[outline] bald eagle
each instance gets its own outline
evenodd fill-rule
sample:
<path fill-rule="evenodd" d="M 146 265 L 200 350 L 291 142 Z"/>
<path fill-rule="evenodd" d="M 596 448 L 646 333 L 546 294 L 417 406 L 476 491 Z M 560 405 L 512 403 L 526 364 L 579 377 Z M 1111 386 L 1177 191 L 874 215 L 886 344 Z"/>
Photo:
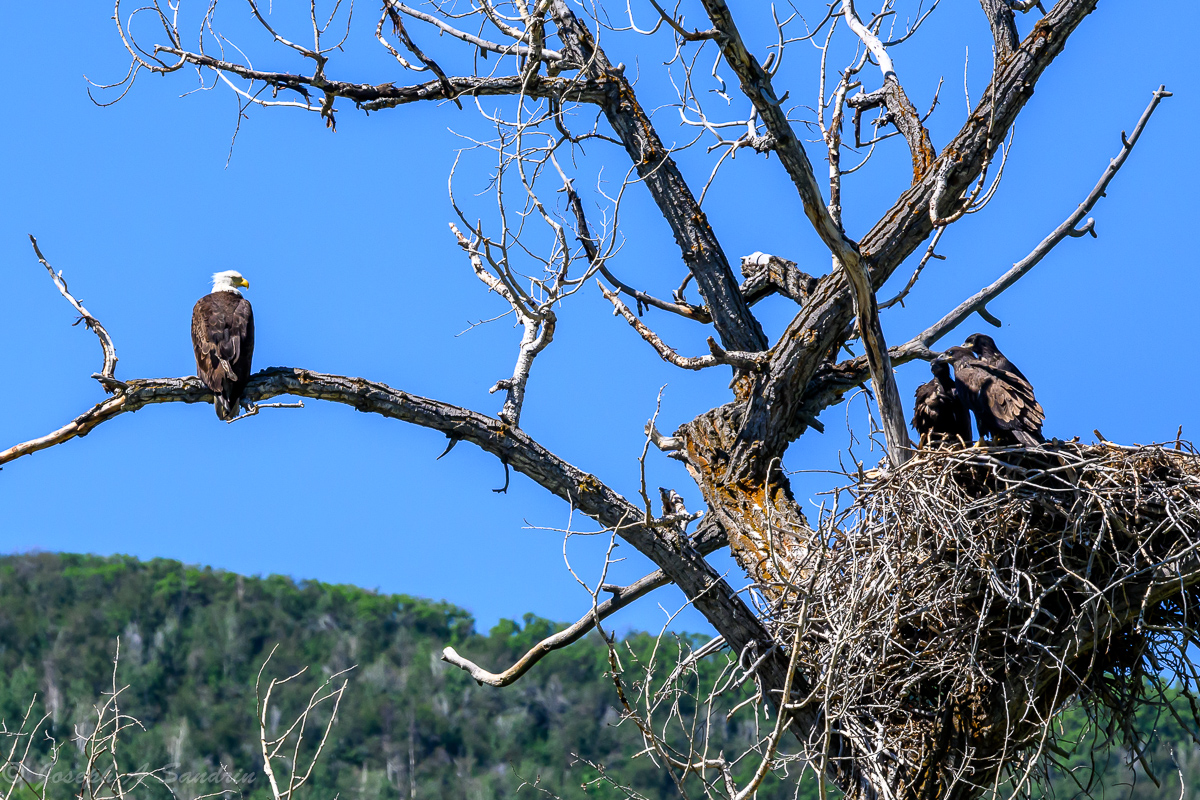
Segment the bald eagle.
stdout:
<path fill-rule="evenodd" d="M 935 378 L 917 388 L 916 393 L 912 426 L 920 435 L 922 444 L 953 443 L 957 440 L 967 443 L 973 439 L 969 411 L 959 394 L 950 373 L 950 363 L 945 361 L 935 361 L 930 367 Z"/>
<path fill-rule="evenodd" d="M 214 406 L 219 419 L 229 421 L 238 416 L 240 400 L 250 374 L 254 340 L 254 325 L 251 304 L 242 295 L 237 287 L 249 287 L 248 283 L 238 272 L 230 270 L 213 274 L 213 292 L 201 298 L 194 306 L 191 331 L 198 376 L 214 394 Z"/>
<path fill-rule="evenodd" d="M 969 346 L 951 347 L 935 360 L 953 366 L 956 390 L 974 415 L 979 433 L 1001 443 L 1019 443 L 1032 447 L 1043 441 L 1042 428 L 1044 413 L 1034 396 L 1032 385 L 1019 373 L 1007 370 L 976 357 Z"/>

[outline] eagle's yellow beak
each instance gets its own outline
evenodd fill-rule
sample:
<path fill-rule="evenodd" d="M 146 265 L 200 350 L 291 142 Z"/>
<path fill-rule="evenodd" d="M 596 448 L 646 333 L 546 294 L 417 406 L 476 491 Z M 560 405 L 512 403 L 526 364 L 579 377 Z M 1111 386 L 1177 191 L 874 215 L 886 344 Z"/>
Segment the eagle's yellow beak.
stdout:
<path fill-rule="evenodd" d="M 240 283 L 235 284 L 241 287 L 248 288 L 250 284 L 248 281 L 243 278 L 239 278 Z"/>

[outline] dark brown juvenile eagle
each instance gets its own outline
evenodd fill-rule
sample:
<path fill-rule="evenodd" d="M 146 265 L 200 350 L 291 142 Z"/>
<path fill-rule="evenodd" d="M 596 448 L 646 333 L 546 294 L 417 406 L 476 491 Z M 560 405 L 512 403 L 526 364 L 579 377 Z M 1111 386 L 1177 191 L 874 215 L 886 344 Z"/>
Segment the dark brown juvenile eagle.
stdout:
<path fill-rule="evenodd" d="M 954 443 L 959 440 L 965 444 L 973 440 L 969 410 L 958 393 L 950 372 L 950 363 L 943 361 L 936 361 L 930 365 L 934 378 L 916 389 L 914 412 L 911 425 L 919 433 L 921 443 L 927 446 L 933 443 Z"/>
<path fill-rule="evenodd" d="M 250 374 L 254 340 L 254 325 L 251 304 L 242 295 L 237 287 L 249 287 L 248 283 L 238 272 L 230 270 L 213 274 L 213 291 L 195 303 L 192 318 L 192 337 L 198 376 L 214 394 L 214 405 L 218 418 L 227 421 L 238 417 L 240 400 Z"/>
<path fill-rule="evenodd" d="M 1012 373 L 1028 384 L 1028 380 L 1024 375 L 997 347 L 993 338 L 983 333 L 974 333 L 964 341 L 963 346 L 970 348 L 975 356 L 985 363 Z"/>
<path fill-rule="evenodd" d="M 1045 414 L 1034 396 L 1032 386 L 1019 374 L 988 363 L 974 355 L 969 346 L 951 347 L 935 360 L 953 366 L 955 386 L 961 398 L 974 415 L 977 428 L 981 437 L 987 436 L 999 443 L 1020 443 L 1027 446 L 1033 446 L 1045 440 L 1041 430 Z"/>

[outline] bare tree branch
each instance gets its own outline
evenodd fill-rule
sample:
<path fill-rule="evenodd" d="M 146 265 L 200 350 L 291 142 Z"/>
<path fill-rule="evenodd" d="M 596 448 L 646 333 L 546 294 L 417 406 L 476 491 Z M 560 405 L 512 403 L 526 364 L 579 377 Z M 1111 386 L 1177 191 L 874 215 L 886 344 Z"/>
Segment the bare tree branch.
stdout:
<path fill-rule="evenodd" d="M 769 452 L 779 450 L 804 430 L 806 386 L 834 347 L 845 341 L 846 332 L 854 314 L 853 291 L 838 270 L 821 280 L 809 300 L 774 347 L 770 376 L 763 392 L 767 417 L 757 424 L 756 434 Z M 944 176 L 952 193 L 961 193 L 969 186 L 999 140 L 990 133 L 1007 131 L 1027 101 L 1031 87 L 1062 50 L 1075 28 L 1094 7 L 1097 0 L 1060 0 L 1048 15 L 1038 22 L 1016 53 L 998 69 L 992 85 L 966 124 L 945 149 L 939 159 L 953 159 L 955 167 Z M 873 287 L 878 288 L 892 273 L 934 231 L 927 208 L 940 171 L 932 168 L 922 181 L 904 192 L 892 207 L 860 242 Z M 744 446 L 732 455 L 744 464 L 753 452 Z"/>
<path fill-rule="evenodd" d="M 928 262 L 932 259 L 945 260 L 945 256 L 936 253 L 936 248 L 945 230 L 944 226 L 940 227 L 935 232 L 924 254 L 906 285 L 892 298 L 880 304 L 880 310 L 886 309 L 898 303 L 902 306 L 904 300 L 914 287 Z"/>
<path fill-rule="evenodd" d="M 308 781 L 327 742 L 348 683 L 344 677 L 340 686 L 332 687 L 335 681 L 351 671 L 353 667 L 332 674 L 311 694 L 306 705 L 293 722 L 274 738 L 275 725 L 268 722 L 269 713 L 275 709 L 271 705 L 271 697 L 274 690 L 301 676 L 308 667 L 284 679 L 271 678 L 264 694 L 261 690 L 262 677 L 276 651 L 274 647 L 259 669 L 255 682 L 256 715 L 259 726 L 259 742 L 263 766 L 274 800 L 293 800 L 296 791 Z M 308 764 L 304 766 L 301 750 L 309 717 L 327 700 L 332 700 L 329 718 L 312 753 L 306 757 Z M 291 754 L 284 748 L 291 744 Z M 276 776 L 276 768 L 281 769 L 281 774 Z M 268 734 L 268 727 L 272 728 L 272 734 Z"/>
<path fill-rule="evenodd" d="M 503 45 L 485 40 L 479 37 L 453 27 L 438 17 L 418 10 L 392 0 L 385 0 L 388 7 L 435 26 L 442 32 L 474 45 L 482 51 L 487 51 L 505 55 L 515 55 L 528 56 L 535 53 L 535 49 L 527 45 L 515 44 Z M 563 61 L 562 53 L 542 47 L 536 49 L 536 57 L 549 61 Z M 521 39 L 525 36 L 524 32 L 511 29 L 503 31 L 508 35 Z M 497 21 L 494 15 L 490 15 L 493 22 Z"/>
<path fill-rule="evenodd" d="M 685 262 L 696 279 L 723 345 L 734 350 L 752 352 L 764 350 L 768 344 L 761 327 L 740 293 L 728 260 L 704 214 L 674 161 L 665 147 L 623 73 L 612 66 L 587 29 L 576 17 L 564 0 L 553 0 L 552 6 L 565 52 L 583 65 L 582 73 L 591 81 L 605 76 L 616 83 L 615 90 L 603 106 L 605 114 L 674 234 Z"/>
<path fill-rule="evenodd" d="M 117 391 L 124 385 L 114 377 L 115 369 L 118 359 L 113 341 L 110 335 L 101 323 L 85 309 L 83 305 L 69 292 L 67 284 L 61 273 L 56 273 L 43 255 L 35 237 L 30 235 L 31 244 L 40 263 L 45 267 L 56 287 L 62 295 L 80 315 L 74 326 L 84 322 L 85 327 L 97 334 L 103 353 L 103 363 L 101 371 L 92 375 L 109 393 Z"/>
<path fill-rule="evenodd" d="M 555 77 L 540 77 L 535 81 L 528 81 L 522 76 L 500 77 L 449 77 L 409 86 L 395 86 L 389 83 L 373 85 L 324 80 L 301 74 L 260 71 L 202 54 L 160 45 L 157 50 L 179 57 L 181 66 L 188 63 L 239 76 L 248 80 L 261 82 L 277 90 L 290 90 L 300 95 L 303 101 L 291 105 L 311 111 L 321 111 L 323 103 L 313 101 L 310 89 L 320 91 L 323 96 L 347 99 L 369 112 L 421 101 L 453 100 L 465 96 L 523 95 L 534 97 L 600 104 L 607 98 L 612 81 L 603 77 L 593 80 L 583 80 Z"/>
<path fill-rule="evenodd" d="M 754 640 L 770 643 L 770 637 L 754 614 L 693 547 L 676 550 L 665 536 L 644 525 L 638 508 L 592 476 L 556 457 L 522 431 L 496 419 L 457 406 L 405 393 L 361 378 L 323 374 L 297 368 L 271 367 L 252 376 L 243 395 L 252 403 L 284 394 L 341 403 L 363 411 L 437 430 L 454 439 L 472 442 L 616 533 L 654 561 L 684 591 L 729 640 L 741 647 Z M 126 392 L 103 401 L 57 431 L 0 451 L 0 465 L 91 432 L 106 421 L 153 404 L 173 402 L 211 403 L 212 393 L 195 377 L 127 381 Z"/>
<path fill-rule="evenodd" d="M 918 113 L 900 83 L 891 59 L 884 44 L 858 17 L 852 0 L 842 0 L 842 13 L 848 24 L 874 57 L 883 75 L 883 87 L 872 93 L 861 92 L 846 101 L 849 106 L 855 109 L 857 115 L 869 108 L 885 105 L 889 113 L 889 119 L 903 135 L 909 146 L 913 165 L 913 184 L 919 182 L 929 170 L 936 156 L 928 134 Z"/>
<path fill-rule="evenodd" d="M 719 41 L 724 58 L 739 79 L 741 88 L 749 99 L 775 142 L 775 150 L 797 189 L 802 201 L 804 212 L 820 237 L 836 258 L 844 262 L 858 260 L 858 246 L 846 236 L 828 212 L 810 162 L 783 109 L 768 74 L 745 46 L 725 0 L 703 0 L 704 6 L 715 27 L 723 36 Z"/>
<path fill-rule="evenodd" d="M 745 277 L 740 289 L 748 304 L 753 305 L 765 297 L 778 293 L 802 305 L 806 302 L 810 293 L 817 284 L 818 279 L 797 269 L 796 263 L 777 256 L 757 252 L 741 258 L 742 273 Z"/>
<path fill-rule="evenodd" d="M 1125 163 L 1159 103 L 1173 94 L 1160 86 L 1143 112 L 1130 136 L 1121 133 L 1122 148 L 1109 163 L 1097 183 L 1081 204 L 1052 232 L 1039 243 L 1027 256 L 1016 263 L 997 280 L 966 300 L 902 348 L 931 345 L 970 316 L 974 312 L 985 310 L 988 302 L 1013 285 L 1034 267 L 1055 247 L 1067 237 L 1076 238 L 1089 234 L 1095 238 L 1094 220 L 1085 218 L 1099 200 L 1104 197 L 1108 186 Z"/>
<path fill-rule="evenodd" d="M 864 345 L 888 448 L 888 456 L 893 466 L 899 466 L 911 457 L 912 447 L 908 434 L 903 405 L 896 383 L 888 350 L 882 329 L 877 301 L 866 270 L 857 260 L 853 265 L 843 264 L 844 271 L 850 281 L 854 294 L 854 306 L 860 338 Z"/>
<path fill-rule="evenodd" d="M 499 687 L 510 685 L 522 677 L 547 654 L 576 642 L 593 629 L 600 622 L 649 593 L 672 582 L 662 570 L 657 570 L 626 586 L 605 585 L 602 589 L 612 596 L 598 605 L 572 625 L 540 641 L 511 666 L 500 673 L 492 673 L 462 656 L 452 647 L 444 647 L 442 659 L 466 671 L 479 683 Z M 715 521 L 705 520 L 691 539 L 692 545 L 702 556 L 728 545 L 727 535 Z"/>
<path fill-rule="evenodd" d="M 499 382 L 492 387 L 491 393 L 505 389 L 506 397 L 503 408 L 499 415 L 502 420 L 515 427 L 519 426 L 526 388 L 534 359 L 551 343 L 558 321 L 552 305 L 559 299 L 555 294 L 544 302 L 535 304 L 532 298 L 519 292 L 515 285 L 489 273 L 484 267 L 477 243 L 473 243 L 462 234 L 455 225 L 451 224 L 451 229 L 459 244 L 468 255 L 476 276 L 492 291 L 504 298 L 510 305 L 522 325 L 524 331 L 512 377 Z"/>
<path fill-rule="evenodd" d="M 687 357 L 681 356 L 646 325 L 621 301 L 617 294 L 606 289 L 602 283 L 596 282 L 601 292 L 614 306 L 614 313 L 619 313 L 656 351 L 665 361 L 683 369 L 697 370 L 724 365 L 753 370 L 760 369 L 770 359 L 767 353 L 748 353 L 732 351 L 723 351 L 711 337 L 708 340 L 710 355 L 697 357 Z"/>
<path fill-rule="evenodd" d="M 824 204 L 810 163 L 776 98 L 768 75 L 746 48 L 725 0 L 704 0 L 705 7 L 714 25 L 723 35 L 721 42 L 723 56 L 740 79 L 742 90 L 754 103 L 756 109 L 776 141 L 776 151 L 800 193 L 805 212 L 846 276 L 850 285 L 861 334 L 871 356 L 872 375 L 875 380 L 891 457 L 901 464 L 910 448 L 903 409 L 888 358 L 884 336 L 878 318 L 878 310 L 866 268 L 862 266 L 857 245 L 847 238 Z M 891 72 L 891 78 L 903 99 L 907 100 Z M 853 6 L 843 7 L 843 14 L 853 15 Z M 914 149 L 914 166 L 917 153 Z"/>
<path fill-rule="evenodd" d="M 575 189 L 573 180 L 562 174 L 562 178 L 569 205 L 576 221 L 576 233 L 588 259 L 610 283 L 622 292 L 634 298 L 640 309 L 643 305 L 665 310 L 705 324 L 711 324 L 713 320 L 706 307 L 692 305 L 682 302 L 672 303 L 659 299 L 634 288 L 619 280 L 608 268 L 599 254 L 598 244 L 591 232 L 581 198 Z"/>
<path fill-rule="evenodd" d="M 1055 247 L 1067 238 L 1078 238 L 1089 234 L 1095 238 L 1094 220 L 1085 218 L 1099 200 L 1104 197 L 1108 186 L 1127 160 L 1154 112 L 1162 100 L 1173 95 L 1163 85 L 1153 92 L 1151 100 L 1128 137 L 1122 130 L 1120 151 L 1108 164 L 1097 183 L 1075 210 L 1025 257 L 1017 262 L 998 279 L 961 303 L 935 323 L 905 343 L 890 349 L 889 354 L 893 364 L 898 365 L 917 359 L 931 359 L 935 355 L 929 348 L 969 318 L 972 314 L 986 309 L 986 304 L 1005 291 L 1031 270 Z M 818 404 L 808 406 L 808 413 L 815 415 L 847 390 L 864 382 L 869 374 L 866 356 L 862 356 L 837 365 L 825 376 L 814 379 L 805 395 L 809 399 L 822 398 Z"/>
<path fill-rule="evenodd" d="M 656 589 L 670 583 L 663 572 L 659 570 L 615 592 L 612 598 L 601 603 L 594 612 L 590 612 L 572 625 L 540 641 L 510 667 L 499 673 L 492 673 L 462 656 L 451 646 L 445 647 L 441 656 L 443 660 L 467 672 L 478 684 L 502 687 L 512 684 L 523 676 L 547 654 L 576 642 L 593 629 L 597 623 Z"/>

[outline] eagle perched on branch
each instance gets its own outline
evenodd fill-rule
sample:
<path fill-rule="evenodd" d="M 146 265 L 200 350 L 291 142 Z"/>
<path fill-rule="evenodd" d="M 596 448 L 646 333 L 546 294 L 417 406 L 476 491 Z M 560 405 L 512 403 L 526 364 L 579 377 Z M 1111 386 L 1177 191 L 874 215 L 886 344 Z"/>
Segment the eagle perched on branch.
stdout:
<path fill-rule="evenodd" d="M 955 387 L 963 401 L 973 414 L 980 436 L 986 436 L 999 443 L 1019 443 L 1026 446 L 1034 446 L 1044 441 L 1042 430 L 1044 411 L 1035 398 L 1032 386 L 1020 371 L 996 347 L 992 338 L 982 334 L 973 334 L 963 346 L 948 348 L 933 364 L 943 363 L 953 367 Z"/>
<path fill-rule="evenodd" d="M 237 271 L 230 270 L 213 274 L 213 290 L 194 305 L 191 331 L 198 376 L 214 394 L 214 405 L 219 420 L 231 421 L 238 416 L 240 400 L 250 374 L 254 342 L 254 324 L 251 304 L 241 294 L 239 287 L 248 288 L 249 284 Z"/>

